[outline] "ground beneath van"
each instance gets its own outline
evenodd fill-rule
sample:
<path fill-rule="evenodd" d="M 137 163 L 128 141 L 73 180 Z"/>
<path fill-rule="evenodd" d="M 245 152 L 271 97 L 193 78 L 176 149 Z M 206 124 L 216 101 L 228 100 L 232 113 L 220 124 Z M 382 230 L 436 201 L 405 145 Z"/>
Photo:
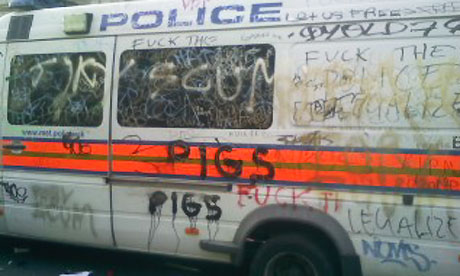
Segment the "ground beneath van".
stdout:
<path fill-rule="evenodd" d="M 209 275 L 232 276 L 237 274 L 232 267 L 225 265 L 214 264 L 181 260 L 135 253 L 118 252 L 98 249 L 93 249 L 50 243 L 13 239 L 4 237 L 0 237 L 0 275 L 16 276 L 39 276 L 44 275 L 48 276 L 92 271 L 94 276 L 148 275 L 169 276 L 205 276 Z"/>

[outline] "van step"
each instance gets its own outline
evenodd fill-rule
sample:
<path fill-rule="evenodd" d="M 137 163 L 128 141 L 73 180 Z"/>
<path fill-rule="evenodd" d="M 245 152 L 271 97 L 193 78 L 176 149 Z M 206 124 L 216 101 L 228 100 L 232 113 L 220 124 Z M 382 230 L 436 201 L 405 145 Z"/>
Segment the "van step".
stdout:
<path fill-rule="evenodd" d="M 232 242 L 223 241 L 205 240 L 201 240 L 200 243 L 200 248 L 206 251 L 221 253 L 233 254 L 237 252 L 238 250 L 238 245 Z"/>

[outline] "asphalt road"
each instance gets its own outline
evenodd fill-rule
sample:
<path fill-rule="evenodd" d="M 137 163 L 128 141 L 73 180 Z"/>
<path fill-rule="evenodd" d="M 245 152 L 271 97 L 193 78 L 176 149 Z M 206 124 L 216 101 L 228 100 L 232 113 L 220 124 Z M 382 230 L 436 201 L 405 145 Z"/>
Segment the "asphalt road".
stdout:
<path fill-rule="evenodd" d="M 231 266 L 211 263 L 207 263 L 183 260 L 137 253 L 121 252 L 108 250 L 96 249 L 49 243 L 0 237 L 0 276 L 4 275 L 13 276 L 26 276 L 57 275 L 68 273 L 73 273 L 87 271 L 92 271 L 94 276 L 148 275 L 169 276 L 206 276 L 208 275 L 229 276 L 239 275 Z"/>

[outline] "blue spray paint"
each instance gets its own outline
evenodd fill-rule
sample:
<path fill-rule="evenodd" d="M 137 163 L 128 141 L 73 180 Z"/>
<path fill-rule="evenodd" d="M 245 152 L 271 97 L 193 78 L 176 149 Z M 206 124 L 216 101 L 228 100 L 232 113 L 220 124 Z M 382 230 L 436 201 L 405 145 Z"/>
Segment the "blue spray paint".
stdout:
<path fill-rule="evenodd" d="M 379 259 L 382 264 L 387 263 L 395 263 L 405 267 L 407 267 L 412 264 L 416 267 L 418 271 L 423 272 L 429 271 L 432 267 L 432 265 L 437 263 L 437 261 L 431 259 L 420 251 L 420 247 L 415 244 L 411 244 L 407 243 L 402 240 L 398 243 L 391 242 L 377 241 L 369 242 L 365 240 L 362 240 L 363 255 L 370 256 L 374 258 Z"/>

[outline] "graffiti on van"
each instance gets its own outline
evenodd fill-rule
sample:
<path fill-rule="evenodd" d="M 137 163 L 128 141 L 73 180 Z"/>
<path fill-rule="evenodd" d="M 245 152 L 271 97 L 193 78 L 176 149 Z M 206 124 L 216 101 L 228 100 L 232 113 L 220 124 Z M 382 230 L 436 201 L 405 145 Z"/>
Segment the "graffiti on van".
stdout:
<path fill-rule="evenodd" d="M 216 204 L 220 200 L 220 196 L 216 195 L 205 195 L 203 199 L 204 202 L 207 209 L 208 214 L 207 212 L 206 218 L 208 225 L 208 234 L 209 240 L 215 240 L 218 233 L 219 227 L 219 222 L 222 215 L 222 209 Z"/>
<path fill-rule="evenodd" d="M 187 46 L 196 47 L 202 47 L 211 46 L 217 42 L 217 36 L 211 35 L 189 35 L 185 36 L 177 35 L 171 35 L 173 36 L 151 37 L 141 37 L 133 39 L 131 43 L 131 49 L 136 50 L 142 48 L 169 47 L 174 47 L 178 45 L 186 44 Z M 131 67 L 127 66 L 124 71 L 119 74 L 122 75 Z"/>
<path fill-rule="evenodd" d="M 118 99 L 118 121 L 122 126 L 137 127 L 166 127 L 175 128 L 182 127 L 205 128 L 234 129 L 266 129 L 271 125 L 273 109 L 274 76 L 274 48 L 269 45 L 246 45 L 236 46 L 140 50 L 129 50 L 124 52 L 121 57 L 121 72 Z"/>
<path fill-rule="evenodd" d="M 372 236 L 377 235 L 387 235 L 395 237 L 417 239 L 452 240 L 457 240 L 460 233 L 458 219 L 452 214 L 447 214 L 439 212 L 429 211 L 422 211 L 418 210 L 408 211 L 406 206 L 406 213 L 396 207 L 383 206 L 374 208 L 347 208 L 348 227 L 352 233 Z"/>
<path fill-rule="evenodd" d="M 239 196 L 238 201 L 238 205 L 243 208 L 249 202 L 253 201 L 259 206 L 264 206 L 270 203 L 274 203 L 282 206 L 291 205 L 295 206 L 299 204 L 308 206 L 307 200 L 307 196 L 312 192 L 312 187 L 304 188 L 305 189 L 299 188 L 274 187 L 268 186 L 266 187 L 253 185 L 237 185 L 238 189 L 237 193 Z"/>
<path fill-rule="evenodd" d="M 241 176 L 244 168 L 243 161 L 238 159 L 222 158 L 225 153 L 231 153 L 234 148 L 230 145 L 220 145 L 215 153 L 214 163 L 218 172 L 222 177 L 231 178 L 237 178 Z M 266 169 L 265 174 L 253 173 L 249 177 L 252 183 L 262 180 L 269 180 L 274 178 L 275 174 L 275 168 L 273 164 L 263 159 L 263 157 L 269 153 L 269 149 L 262 147 L 258 147 L 253 150 L 252 156 L 252 160 L 256 166 Z M 190 159 L 190 152 L 191 146 L 183 141 L 175 141 L 168 146 L 168 160 L 172 163 L 180 161 L 185 161 Z M 200 146 L 201 174 L 202 179 L 207 177 L 207 165 L 206 146 Z"/>
<path fill-rule="evenodd" d="M 377 188 L 393 189 L 410 188 L 417 192 L 428 189 L 433 190 L 458 190 L 459 186 L 456 157 L 447 157 L 442 153 L 438 153 L 435 147 L 429 155 L 424 151 L 414 150 L 414 154 L 408 154 L 400 149 L 400 138 L 390 131 L 380 136 L 375 142 L 381 149 L 372 149 L 360 135 L 347 138 L 346 147 L 332 150 L 313 147 L 303 150 L 272 146 L 252 148 L 253 145 L 221 144 L 198 145 L 179 140 L 163 144 L 143 142 L 137 135 L 126 136 L 127 142 L 116 142 L 114 149 L 115 156 L 132 153 L 129 159 L 121 158 L 114 160 L 114 170 L 118 173 L 143 173 L 151 175 L 174 176 L 205 179 L 209 178 L 235 180 L 253 184 L 257 183 L 274 184 L 278 181 L 286 181 L 300 185 L 319 185 L 330 188 L 343 188 L 348 187 L 372 189 Z M 438 141 L 424 140 L 430 145 L 436 146 Z M 130 167 L 123 167 L 124 163 Z"/>
<path fill-rule="evenodd" d="M 1 181 L 3 182 L 0 182 L 0 186 L 2 186 L 5 192 L 11 200 L 15 201 L 17 203 L 23 203 L 27 200 L 28 196 L 28 192 L 27 188 L 23 187 L 18 187 L 15 183 L 5 182 Z"/>
<path fill-rule="evenodd" d="M 70 53 L 48 54 L 18 55 L 14 57 L 11 63 L 11 71 L 9 79 L 8 116 L 9 123 L 15 125 L 69 126 L 99 126 L 102 121 L 102 100 L 104 96 L 105 68 L 105 54 L 97 52 L 98 53 Z"/>
<path fill-rule="evenodd" d="M 150 226 L 147 245 L 147 250 L 149 251 L 151 250 L 151 246 L 158 228 L 159 228 L 161 220 L 163 206 L 168 199 L 168 196 L 162 191 L 155 191 L 149 195 L 149 204 L 148 209 L 151 216 Z M 177 252 L 180 245 L 180 237 L 177 231 L 175 223 L 176 218 L 177 214 L 177 202 L 178 198 L 177 196 L 177 192 L 171 192 L 172 210 L 172 228 L 175 234 L 176 240 L 176 248 L 175 252 Z"/>
<path fill-rule="evenodd" d="M 460 114 L 460 95 L 457 90 L 459 80 L 460 64 L 455 57 L 459 49 L 455 42 L 436 43 L 398 44 L 388 45 L 384 51 L 377 46 L 369 47 L 352 47 L 340 50 L 317 49 L 305 51 L 298 48 L 305 58 L 295 71 L 292 82 L 295 87 L 293 106 L 294 111 L 292 117 L 294 124 L 299 126 L 347 123 L 347 126 L 391 126 L 395 123 L 415 128 L 421 125 L 437 127 L 449 127 L 453 124 L 457 125 Z"/>
<path fill-rule="evenodd" d="M 269 204 L 275 204 L 281 206 L 302 206 L 313 207 L 326 213 L 337 213 L 342 209 L 342 205 L 338 192 L 325 192 L 313 193 L 314 189 L 310 187 L 306 188 L 264 186 L 248 185 L 237 185 L 238 202 L 237 203 L 239 207 L 244 207 L 254 203 L 258 206 L 265 206 Z M 318 198 L 322 196 L 322 200 Z"/>
<path fill-rule="evenodd" d="M 195 201 L 194 196 L 196 196 L 192 193 L 185 193 L 182 198 L 181 206 L 182 210 L 184 213 L 188 218 L 190 223 L 189 227 L 185 229 L 186 234 L 189 235 L 197 235 L 199 234 L 199 230 L 196 226 L 196 225 L 198 218 L 198 214 L 200 213 L 202 206 L 202 204 Z"/>
<path fill-rule="evenodd" d="M 300 145 L 323 146 L 329 146 L 334 144 L 333 135 L 325 132 L 317 131 L 312 132 L 299 135 L 279 135 L 279 138 L 277 140 L 287 145 Z"/>
<path fill-rule="evenodd" d="M 420 15 L 430 16 L 451 13 L 455 13 L 460 11 L 460 2 L 456 1 L 449 1 L 427 5 L 419 6 L 409 6 L 402 8 L 390 8 L 386 6 L 383 8 L 372 6 L 364 6 L 364 4 L 372 1 L 335 0 L 321 0 L 317 1 L 307 0 L 307 5 L 314 5 L 314 3 L 321 6 L 327 5 L 331 5 L 327 11 L 314 11 L 310 8 L 309 10 L 305 10 L 291 11 L 287 12 L 284 18 L 286 22 L 304 22 L 327 21 L 340 21 L 346 19 L 385 19 L 387 18 L 396 19 L 409 16 Z M 361 7 L 354 6 L 348 10 L 334 10 L 332 5 L 345 4 L 352 4 L 355 3 L 359 3 Z"/>
<path fill-rule="evenodd" d="M 332 25 L 309 25 L 303 28 L 297 33 L 293 32 L 288 35 L 289 38 L 300 38 L 306 41 L 328 41 L 376 37 L 380 36 L 384 37 L 399 36 L 403 34 L 419 34 L 424 37 L 428 37 L 437 31 L 444 31 L 450 35 L 457 35 L 460 31 L 460 17 L 454 17 L 445 22 L 439 22 L 435 20 L 419 20 L 406 23 L 401 21 L 389 21 L 384 23 L 374 22 L 369 22 L 363 23 L 359 22 L 355 23 L 343 23 Z"/>
<path fill-rule="evenodd" d="M 36 185 L 32 187 L 32 193 L 34 200 L 33 206 L 34 208 L 32 215 L 34 219 L 40 220 L 51 226 L 59 226 L 65 229 L 70 229 L 80 231 L 84 229 L 88 229 L 94 237 L 98 236 L 95 226 L 93 214 L 93 209 L 89 203 L 83 203 L 73 200 L 74 191 L 56 186 L 48 186 L 44 187 Z"/>
<path fill-rule="evenodd" d="M 179 204 L 183 214 L 189 219 L 189 225 L 185 230 L 185 234 L 190 236 L 199 235 L 201 231 L 197 227 L 198 216 L 199 216 L 204 205 L 197 200 L 204 202 L 207 212 L 205 216 L 207 222 L 208 238 L 214 240 L 219 231 L 219 222 L 223 212 L 221 208 L 217 205 L 220 200 L 220 196 L 216 195 L 184 193 L 181 200 L 177 192 L 171 192 L 170 199 L 164 191 L 155 191 L 149 195 L 149 203 L 148 210 L 151 216 L 151 221 L 147 246 L 149 251 L 156 233 L 160 225 L 163 207 L 168 200 L 171 199 L 172 228 L 175 234 L 177 242 L 176 252 L 180 243 L 180 237 L 176 228 L 175 222 L 178 212 Z"/>
<path fill-rule="evenodd" d="M 216 195 L 205 195 L 200 198 L 205 204 L 207 210 L 207 214 L 205 217 L 207 221 L 208 236 L 210 240 L 215 240 L 216 237 L 219 231 L 219 221 L 222 214 L 222 209 L 216 204 L 220 200 L 220 196 Z M 183 211 L 188 218 L 190 222 L 190 227 L 186 228 L 186 234 L 191 235 L 199 235 L 199 230 L 196 226 L 197 220 L 201 210 L 202 204 L 195 201 L 194 198 L 196 195 L 192 193 L 185 193 L 182 198 L 182 202 L 181 206 Z"/>
<path fill-rule="evenodd" d="M 382 264 L 387 263 L 391 263 L 398 264 L 404 267 L 407 267 L 411 265 L 415 266 L 419 272 L 423 272 L 430 271 L 433 265 L 437 264 L 438 262 L 427 256 L 427 254 L 422 251 L 419 245 L 406 242 L 402 240 L 398 243 L 375 240 L 371 242 L 362 239 L 362 246 L 363 254 L 379 260 Z"/>
<path fill-rule="evenodd" d="M 149 204 L 148 209 L 151 216 L 149 233 L 147 247 L 150 252 L 150 250 L 151 244 L 155 236 L 157 230 L 160 225 L 161 219 L 162 208 L 167 199 L 167 197 L 165 193 L 161 191 L 156 191 L 149 196 Z"/>
<path fill-rule="evenodd" d="M 459 149 L 460 147 L 460 136 L 454 136 L 452 142 L 452 148 L 455 149 Z"/>
<path fill-rule="evenodd" d="M 90 144 L 88 144 L 81 142 L 80 137 L 79 135 L 76 135 L 71 132 L 66 132 L 62 137 L 62 143 L 64 148 L 69 151 L 70 154 L 80 155 L 85 154 L 91 154 L 92 149 Z"/>
<path fill-rule="evenodd" d="M 180 237 L 178 233 L 175 225 L 175 221 L 177 216 L 178 208 L 178 198 L 177 191 L 176 193 L 175 191 L 171 193 L 172 209 L 172 227 L 176 237 L 176 245 L 175 252 L 177 252 L 180 245 Z"/>
<path fill-rule="evenodd" d="M 211 2 L 213 0 L 182 0 L 183 8 L 185 10 L 191 10 L 199 8 L 205 8 L 207 3 Z"/>
<path fill-rule="evenodd" d="M 180 9 L 174 7 L 169 9 L 161 10 L 138 11 L 133 13 L 118 12 L 102 15 L 99 30 L 103 32 L 110 31 L 125 27 L 135 30 L 152 30 L 160 28 L 194 27 L 209 24 L 216 26 L 240 24 L 254 24 L 279 22 L 283 21 L 292 22 L 308 23 L 322 21 L 333 21 L 368 20 L 397 19 L 410 16 L 431 16 L 445 14 L 456 13 L 460 12 L 460 3 L 456 1 L 448 1 L 431 5 L 413 6 L 408 6 L 393 9 L 386 6 L 382 8 L 373 6 L 356 7 L 354 4 L 351 8 L 333 9 L 316 11 L 309 7 L 305 9 L 289 9 L 283 10 L 283 2 L 267 3 L 258 3 L 246 5 L 237 5 L 213 6 L 206 4 L 212 0 L 183 0 Z"/>

